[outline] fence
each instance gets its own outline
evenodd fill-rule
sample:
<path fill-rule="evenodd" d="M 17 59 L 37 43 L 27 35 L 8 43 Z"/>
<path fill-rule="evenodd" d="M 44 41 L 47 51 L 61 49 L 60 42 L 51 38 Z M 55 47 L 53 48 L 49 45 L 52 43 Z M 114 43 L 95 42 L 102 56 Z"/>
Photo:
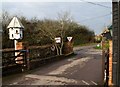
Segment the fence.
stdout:
<path fill-rule="evenodd" d="M 17 50 L 3 50 L 2 53 L 2 74 L 5 75 L 11 73 L 17 72 L 21 72 L 22 70 L 23 68 L 24 70 L 24 64 L 26 64 L 25 55 L 25 51 Z M 19 60 L 24 62 L 22 64 L 18 64 L 15 62 L 18 62 L 14 60 L 18 57 L 22 57 L 23 59 Z M 15 56 L 15 52 L 19 52 L 19 55 Z"/>
<path fill-rule="evenodd" d="M 103 41 L 103 66 L 104 78 L 104 82 L 105 84 L 103 85 L 108 86 L 112 85 L 112 75 L 113 77 L 112 71 L 113 67 L 112 66 L 112 53 L 113 55 L 112 48 L 112 40 L 107 40 L 109 41 Z M 107 46 L 106 45 L 106 44 L 110 46 L 109 47 Z"/>
<path fill-rule="evenodd" d="M 37 67 L 41 65 L 42 64 L 44 64 L 50 60 L 53 60 L 53 56 L 54 57 L 57 55 L 56 50 L 55 48 L 54 52 L 52 49 L 53 45 L 48 45 L 46 46 L 35 46 L 29 47 L 29 59 L 30 61 L 28 67 L 29 65 L 30 69 L 36 68 Z"/>
<path fill-rule="evenodd" d="M 58 56 L 55 47 L 54 49 L 54 45 L 50 44 L 52 45 L 40 46 L 32 46 L 28 47 L 28 52 L 23 50 L 15 50 L 17 51 L 10 49 L 12 50 L 2 50 L 2 73 L 3 75 L 7 75 L 9 73 L 18 72 L 22 72 L 23 70 L 32 69 L 33 69 L 42 65 L 53 61 L 56 60 L 64 58 L 64 56 L 66 56 L 67 53 L 68 54 L 73 53 L 72 47 L 71 50 L 67 51 L 65 49 L 67 49 L 67 46 L 68 46 L 69 50 L 70 49 L 70 45 L 67 45 L 64 45 L 64 49 L 62 50 L 64 50 L 63 52 L 65 55 L 63 55 Z M 23 57 L 23 59 L 24 63 L 22 64 L 17 64 L 15 60 L 16 57 L 21 57 L 19 56 Z M 21 54 L 23 55 L 14 56 L 15 54 L 15 52 L 22 52 Z"/>
<path fill-rule="evenodd" d="M 108 86 L 109 76 L 109 51 L 108 49 L 105 53 L 104 51 L 104 61 L 105 59 L 104 64 L 105 64 L 104 67 L 104 85 L 107 86 Z"/>
<path fill-rule="evenodd" d="M 102 73 L 103 71 L 103 77 L 104 85 L 106 85 L 107 87 L 108 83 L 108 78 L 109 74 L 108 76 L 109 68 L 109 52 L 108 45 L 108 41 L 105 41 L 103 38 L 102 45 L 102 61 L 103 65 L 102 63 L 103 68 Z"/>

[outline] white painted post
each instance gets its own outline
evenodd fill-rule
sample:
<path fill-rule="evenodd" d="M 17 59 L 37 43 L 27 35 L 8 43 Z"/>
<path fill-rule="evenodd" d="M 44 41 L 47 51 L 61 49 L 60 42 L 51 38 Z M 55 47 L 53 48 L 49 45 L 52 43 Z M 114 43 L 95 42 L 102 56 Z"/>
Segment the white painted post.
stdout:
<path fill-rule="evenodd" d="M 7 27 L 9 30 L 9 38 L 13 40 L 14 40 L 15 50 L 19 50 L 23 48 L 21 44 L 17 44 L 19 43 L 18 40 L 23 38 L 23 32 L 22 32 L 24 28 L 24 27 L 17 17 L 13 17 L 13 18 Z M 17 60 L 21 60 L 23 58 L 21 57 L 16 57 L 15 59 L 16 63 L 21 64 L 21 61 L 17 61 Z M 21 52 L 15 52 L 15 56 L 16 56 Z"/>
<path fill-rule="evenodd" d="M 15 50 L 17 50 L 17 42 L 19 41 L 15 40 L 14 39 Z M 15 56 L 17 56 L 17 52 L 15 52 Z"/>

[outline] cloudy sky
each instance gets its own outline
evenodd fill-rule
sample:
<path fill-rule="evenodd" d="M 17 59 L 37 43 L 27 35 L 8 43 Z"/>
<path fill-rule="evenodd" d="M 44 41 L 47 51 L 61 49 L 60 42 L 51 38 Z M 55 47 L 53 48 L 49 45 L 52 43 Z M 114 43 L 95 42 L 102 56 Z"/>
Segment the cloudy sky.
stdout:
<path fill-rule="evenodd" d="M 70 12 L 71 17 L 72 15 L 73 20 L 80 24 L 88 26 L 91 30 L 94 30 L 96 34 L 97 34 L 101 33 L 104 27 L 111 24 L 111 12 L 112 8 L 110 0 L 100 1 L 102 2 L 97 2 L 94 0 L 83 0 L 75 1 L 77 0 L 72 1 L 70 0 L 65 2 L 65 1 L 66 0 L 57 2 L 54 0 L 49 2 L 46 0 L 44 2 L 40 1 L 39 2 L 35 0 L 26 1 L 21 0 L 21 2 L 16 2 L 13 0 L 12 2 L 8 0 L 4 0 L 6 1 L 2 2 L 2 10 L 8 11 L 11 15 L 22 15 L 28 18 L 29 19 L 33 17 L 36 17 L 40 19 L 48 18 L 52 19 L 56 19 L 58 17 L 58 13 L 62 13 L 62 12 L 66 11 Z"/>

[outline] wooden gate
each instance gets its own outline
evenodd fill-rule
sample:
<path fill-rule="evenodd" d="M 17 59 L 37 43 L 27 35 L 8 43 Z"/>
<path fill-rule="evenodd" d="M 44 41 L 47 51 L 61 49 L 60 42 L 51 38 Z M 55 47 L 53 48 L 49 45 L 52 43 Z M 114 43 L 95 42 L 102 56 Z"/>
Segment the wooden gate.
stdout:
<path fill-rule="evenodd" d="M 27 65 L 26 50 L 11 50 L 13 51 L 7 50 L 3 50 L 2 53 L 2 75 L 13 74 L 11 73 L 21 72 L 25 70 L 27 66 Z M 19 55 L 15 56 L 15 52 L 19 53 L 17 54 Z"/>

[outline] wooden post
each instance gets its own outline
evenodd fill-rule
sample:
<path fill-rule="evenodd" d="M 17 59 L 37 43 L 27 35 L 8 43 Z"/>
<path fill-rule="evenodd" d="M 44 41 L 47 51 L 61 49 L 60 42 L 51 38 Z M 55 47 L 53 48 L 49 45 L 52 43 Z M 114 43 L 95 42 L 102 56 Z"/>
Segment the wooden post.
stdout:
<path fill-rule="evenodd" d="M 16 48 L 14 49 L 19 50 L 26 50 L 25 54 L 23 55 L 25 55 L 24 59 L 21 55 L 21 57 L 18 57 L 15 59 L 17 64 L 22 64 L 24 68 L 26 67 L 28 71 L 30 67 L 29 62 L 29 54 L 28 47 L 28 43 L 20 42 L 16 42 Z M 21 52 L 16 52 L 15 55 L 16 56 Z M 24 71 L 24 69 L 21 70 Z M 22 54 L 23 54 L 23 53 L 22 52 Z M 22 61 L 19 61 L 20 60 Z"/>
<path fill-rule="evenodd" d="M 109 78 L 108 85 L 111 86 L 112 84 L 112 40 L 109 40 Z"/>
<path fill-rule="evenodd" d="M 30 68 L 30 64 L 29 53 L 29 49 L 28 48 L 29 44 L 26 42 L 24 42 L 23 45 L 23 49 L 26 50 L 25 55 L 25 60 L 24 58 L 25 62 L 25 65 L 24 65 L 28 71 Z"/>
<path fill-rule="evenodd" d="M 26 62 L 27 66 L 27 70 L 30 70 L 30 59 L 28 58 L 30 58 L 28 46 L 30 45 L 27 43 L 25 43 L 26 56 L 26 60 L 27 64 Z"/>
<path fill-rule="evenodd" d="M 23 48 L 23 43 L 21 42 L 17 42 L 15 39 L 15 50 L 23 50 L 24 46 Z M 23 61 L 18 61 L 23 59 L 22 55 L 21 57 L 16 57 L 15 59 L 17 64 L 23 64 Z M 15 52 L 15 56 L 16 56 L 21 52 Z"/>

